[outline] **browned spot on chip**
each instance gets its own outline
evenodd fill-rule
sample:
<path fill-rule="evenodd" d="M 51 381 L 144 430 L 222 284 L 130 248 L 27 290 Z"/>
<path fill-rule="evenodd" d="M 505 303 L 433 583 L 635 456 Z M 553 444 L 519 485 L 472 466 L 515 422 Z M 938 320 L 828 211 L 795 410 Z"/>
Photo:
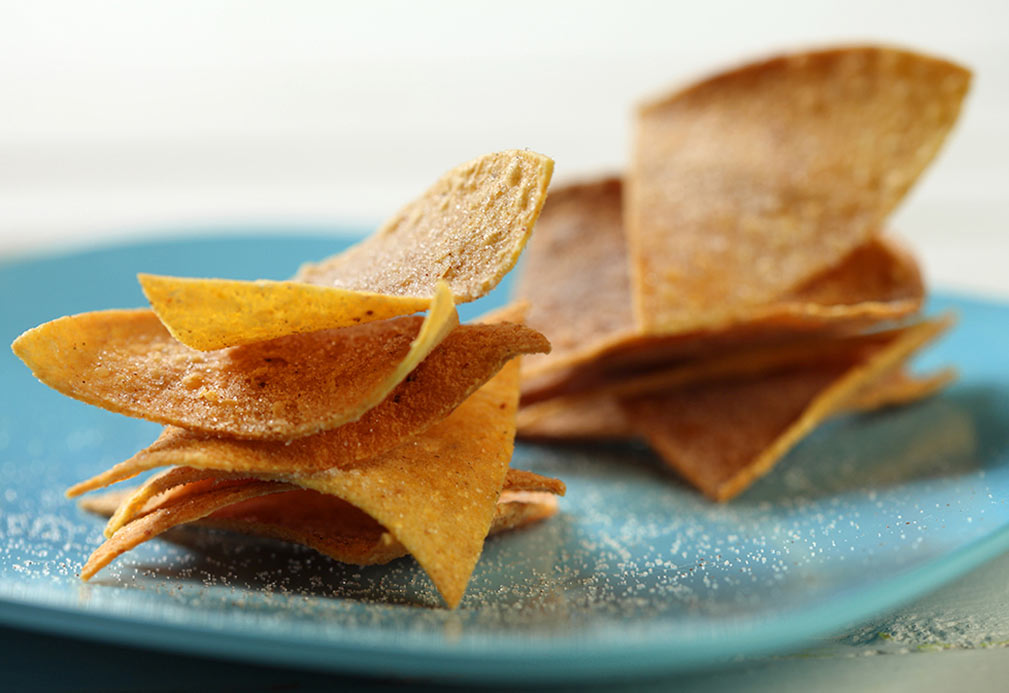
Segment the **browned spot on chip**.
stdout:
<path fill-rule="evenodd" d="M 288 440 L 327 430 L 355 420 L 383 400 L 444 338 L 458 322 L 448 290 L 438 295 L 427 318 L 401 318 L 354 327 L 303 334 L 211 352 L 199 352 L 174 341 L 153 313 L 147 310 L 94 312 L 55 320 L 23 333 L 13 344 L 14 351 L 44 383 L 65 394 L 112 411 L 194 430 L 250 439 Z"/>
<path fill-rule="evenodd" d="M 644 332 L 679 332 L 726 320 L 782 296 L 868 241 L 935 155 L 957 117 L 971 78 L 966 69 L 945 61 L 893 49 L 869 47 L 832 50 L 781 57 L 727 72 L 642 107 L 639 112 L 625 207 L 636 319 Z"/>
<path fill-rule="evenodd" d="M 598 182 L 566 187 L 552 193 L 532 239 L 518 287 L 518 295 L 532 303 L 528 324 L 546 333 L 553 345 L 552 353 L 523 360 L 523 401 L 532 402 L 572 391 L 587 382 L 585 376 L 609 377 L 628 367 L 639 369 L 647 365 L 668 365 L 669 361 L 749 346 L 784 343 L 819 333 L 849 331 L 910 315 L 919 309 L 925 292 L 915 259 L 891 239 L 875 238 L 840 259 L 841 263 L 820 273 L 790 293 L 721 324 L 677 334 L 649 335 L 640 333 L 633 323 L 623 232 L 620 221 L 620 180 L 609 179 Z"/>
<path fill-rule="evenodd" d="M 823 420 L 844 408 L 847 402 L 862 388 L 897 367 L 922 345 L 949 327 L 953 322 L 948 319 L 929 321 L 897 331 L 889 344 L 857 349 L 850 363 L 827 363 L 746 379 L 704 384 L 622 400 L 631 424 L 675 470 L 712 499 L 722 501 L 732 498 L 769 470 L 799 440 Z"/>
<path fill-rule="evenodd" d="M 516 324 L 476 324 L 459 326 L 381 403 L 357 420 L 326 432 L 288 442 L 254 441 L 214 437 L 176 427 L 168 427 L 154 444 L 131 458 L 68 490 L 71 496 L 128 479 L 148 469 L 170 465 L 179 465 L 249 474 L 260 472 L 282 473 L 319 471 L 333 467 L 343 467 L 357 460 L 371 457 L 389 450 L 441 420 L 516 355 L 549 349 L 545 338 L 533 330 Z"/>

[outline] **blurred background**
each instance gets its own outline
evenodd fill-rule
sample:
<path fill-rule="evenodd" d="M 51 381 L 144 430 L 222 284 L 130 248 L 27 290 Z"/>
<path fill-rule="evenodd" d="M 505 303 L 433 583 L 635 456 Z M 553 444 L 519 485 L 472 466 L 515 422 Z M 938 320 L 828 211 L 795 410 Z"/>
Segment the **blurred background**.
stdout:
<path fill-rule="evenodd" d="M 1009 3 L 1000 1 L 690 2 L 459 1 L 371 2 L 192 0 L 133 2 L 0 1 L 0 258 L 149 236 L 287 229 L 325 233 L 375 225 L 453 165 L 490 150 L 528 147 L 557 160 L 555 182 L 623 169 L 628 156 L 632 104 L 713 70 L 769 53 L 835 42 L 876 41 L 904 45 L 953 59 L 974 68 L 976 80 L 959 125 L 937 162 L 894 218 L 893 225 L 919 249 L 934 282 L 1009 296 L 1007 223 L 1009 219 L 1009 48 Z"/>

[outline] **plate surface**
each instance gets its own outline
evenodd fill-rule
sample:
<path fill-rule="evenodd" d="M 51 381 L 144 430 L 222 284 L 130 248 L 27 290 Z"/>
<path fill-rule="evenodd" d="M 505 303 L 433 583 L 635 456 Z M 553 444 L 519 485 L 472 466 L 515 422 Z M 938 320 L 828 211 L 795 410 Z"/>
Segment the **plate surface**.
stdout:
<path fill-rule="evenodd" d="M 952 363 L 962 371 L 959 383 L 938 398 L 898 410 L 830 422 L 804 441 L 775 471 L 729 505 L 715 507 L 679 483 L 645 448 L 620 445 L 518 446 L 513 465 L 564 478 L 569 488 L 559 516 L 539 526 L 489 541 L 459 611 L 443 610 L 424 573 L 409 558 L 375 568 L 346 567 L 295 546 L 186 529 L 127 554 L 85 586 L 75 577 L 85 557 L 100 542 L 102 521 L 80 512 L 62 493 L 67 486 L 131 455 L 154 440 L 160 427 L 86 406 L 41 386 L 8 350 L 0 358 L 0 622 L 133 645 L 382 676 L 425 676 L 483 682 L 571 680 L 686 670 L 741 656 L 786 651 L 916 597 L 1009 548 L 1009 306 L 940 294 L 928 310 L 957 310 L 961 324 L 917 362 L 923 370 Z M 134 277 L 137 271 L 243 278 L 285 278 L 303 261 L 322 258 L 348 245 L 346 229 L 327 237 L 284 234 L 155 242 L 0 263 L 0 340 L 8 343 L 23 330 L 63 314 L 145 304 Z M 463 311 L 466 319 L 505 301 L 507 285 Z"/>

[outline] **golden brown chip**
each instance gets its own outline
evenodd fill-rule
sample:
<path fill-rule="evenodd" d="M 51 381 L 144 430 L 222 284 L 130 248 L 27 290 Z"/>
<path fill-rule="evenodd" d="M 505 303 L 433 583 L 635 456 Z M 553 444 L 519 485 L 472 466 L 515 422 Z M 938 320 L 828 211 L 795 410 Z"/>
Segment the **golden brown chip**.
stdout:
<path fill-rule="evenodd" d="M 196 352 L 173 339 L 150 310 L 103 311 L 62 318 L 27 331 L 14 342 L 13 349 L 39 379 L 60 392 L 111 411 L 204 432 L 212 432 L 246 439 L 287 440 L 317 433 L 356 420 L 386 397 L 458 324 L 454 304 L 446 289 L 438 294 L 426 319 L 411 317 L 298 335 L 211 352 Z"/>
<path fill-rule="evenodd" d="M 292 282 L 197 279 L 142 275 L 140 281 L 153 308 L 175 338 L 196 349 L 211 350 L 304 332 L 352 325 L 424 310 L 439 281 L 447 282 L 457 302 L 472 301 L 488 293 L 515 264 L 527 241 L 544 202 L 554 164 L 549 158 L 529 151 L 508 151 L 479 157 L 448 172 L 419 198 L 404 208 L 363 243 L 321 262 L 303 266 Z"/>
<path fill-rule="evenodd" d="M 772 303 L 753 308 L 749 313 L 730 322 L 687 333 L 668 335 L 642 335 L 633 323 L 620 205 L 621 189 L 619 178 L 566 187 L 552 193 L 533 237 L 518 286 L 518 295 L 532 303 L 528 324 L 546 333 L 553 345 L 552 353 L 523 360 L 523 401 L 536 401 L 570 391 L 577 380 L 584 380 L 585 372 L 604 377 L 629 366 L 638 368 L 745 346 L 782 343 L 820 333 L 849 331 L 911 315 L 919 309 L 925 292 L 916 262 L 903 248 L 890 239 L 874 238 L 842 259 L 841 263 Z"/>
<path fill-rule="evenodd" d="M 246 480 L 223 491 L 221 487 L 212 491 L 196 482 L 183 482 L 182 492 L 150 509 L 134 522 L 141 523 L 135 531 L 132 523 L 99 549 L 88 563 L 87 579 L 122 553 L 183 522 L 182 518 L 210 510 L 197 523 L 207 526 L 280 539 L 308 546 L 341 562 L 365 565 L 384 563 L 407 554 L 407 550 L 370 516 L 339 498 L 274 482 Z M 556 514 L 556 495 L 563 495 L 565 486 L 557 480 L 527 472 L 510 470 L 496 508 L 489 534 L 525 526 Z M 132 492 L 114 492 L 81 501 L 84 510 L 107 516 L 117 511 Z M 215 481 L 202 472 L 205 482 Z M 172 511 L 181 507 L 182 513 Z M 159 514 L 147 520 L 152 513 Z"/>
<path fill-rule="evenodd" d="M 204 469 L 214 469 L 244 474 L 310 472 L 345 466 L 357 460 L 372 457 L 392 449 L 445 417 L 516 355 L 549 349 L 546 339 L 537 332 L 516 324 L 474 324 L 459 326 L 380 404 L 355 421 L 325 432 L 288 442 L 256 441 L 214 437 L 172 426 L 167 427 L 155 443 L 131 458 L 67 490 L 70 496 L 128 479 L 148 469 L 171 465 L 183 465 Z"/>
<path fill-rule="evenodd" d="M 732 498 L 773 467 L 777 460 L 824 419 L 845 408 L 846 404 L 859 390 L 897 367 L 926 342 L 948 328 L 953 322 L 949 318 L 924 322 L 898 331 L 889 344 L 855 351 L 852 363 L 829 362 L 749 379 L 700 384 L 668 392 L 628 398 L 622 402 L 633 428 L 646 439 L 664 460 L 688 481 L 714 500 L 724 501 Z"/>
<path fill-rule="evenodd" d="M 949 368 L 924 376 L 913 375 L 901 369 L 886 375 L 871 383 L 857 393 L 844 407 L 850 411 L 867 412 L 888 407 L 908 404 L 934 395 L 951 383 L 956 379 L 956 369 Z"/>
<path fill-rule="evenodd" d="M 211 350 L 272 339 L 282 336 L 367 323 L 427 310 L 432 299 L 428 297 L 391 296 L 367 292 L 318 286 L 294 281 L 244 281 L 217 279 L 200 279 L 140 274 L 138 278 L 145 294 L 160 319 L 174 337 L 184 344 L 198 350 Z"/>
<path fill-rule="evenodd" d="M 343 498 L 376 519 L 417 559 L 450 607 L 455 608 L 462 596 L 489 529 L 512 454 L 518 396 L 518 364 L 515 360 L 505 365 L 497 375 L 460 405 L 451 415 L 422 434 L 387 453 L 337 469 L 310 475 L 291 476 L 290 481 L 300 486 Z"/>
<path fill-rule="evenodd" d="M 934 157 L 956 119 L 971 78 L 968 70 L 945 61 L 894 49 L 862 47 L 785 56 L 726 72 L 640 108 L 625 206 L 636 320 L 645 333 L 678 332 L 724 322 L 784 295 L 868 241 Z"/>

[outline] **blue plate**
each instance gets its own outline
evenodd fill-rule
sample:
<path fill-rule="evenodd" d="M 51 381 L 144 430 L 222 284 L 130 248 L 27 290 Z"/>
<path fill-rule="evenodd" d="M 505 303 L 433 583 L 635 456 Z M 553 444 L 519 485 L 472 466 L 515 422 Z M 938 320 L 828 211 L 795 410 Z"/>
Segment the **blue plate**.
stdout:
<path fill-rule="evenodd" d="M 445 611 L 422 571 L 409 558 L 373 569 L 345 566 L 294 546 L 186 529 L 128 554 L 85 586 L 75 577 L 85 557 L 100 542 L 102 522 L 83 513 L 61 495 L 65 487 L 133 454 L 155 438 L 160 427 L 86 406 L 39 385 L 9 351 L 0 359 L 3 393 L 0 403 L 0 621 L 31 628 L 155 648 L 380 676 L 428 676 L 463 681 L 504 682 L 591 679 L 686 670 L 741 656 L 789 650 L 920 595 L 1009 548 L 1009 306 L 940 294 L 929 311 L 955 309 L 962 319 L 955 332 L 919 360 L 922 369 L 954 363 L 963 372 L 959 383 L 938 398 L 897 410 L 833 421 L 812 434 L 769 475 L 728 506 L 713 505 L 679 483 L 643 446 L 605 445 L 558 447 L 519 446 L 513 465 L 563 478 L 570 489 L 559 516 L 536 527 L 490 540 L 459 610 Z M 0 340 L 8 343 L 23 330 L 64 314 L 145 303 L 133 277 L 137 271 L 250 278 L 290 276 L 301 261 L 331 255 L 349 242 L 334 229 L 332 237 L 284 235 L 146 243 L 0 264 Z M 504 287 L 464 312 L 467 318 L 505 300 Z"/>

